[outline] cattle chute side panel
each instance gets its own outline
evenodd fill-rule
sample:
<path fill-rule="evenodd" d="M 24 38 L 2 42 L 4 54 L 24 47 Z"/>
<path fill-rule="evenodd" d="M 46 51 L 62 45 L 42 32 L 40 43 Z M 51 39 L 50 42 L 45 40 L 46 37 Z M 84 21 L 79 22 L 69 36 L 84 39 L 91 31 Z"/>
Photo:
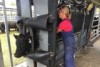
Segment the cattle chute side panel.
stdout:
<path fill-rule="evenodd" d="M 90 26 L 92 22 L 94 14 L 95 7 L 94 6 L 91 10 L 90 12 L 89 10 L 89 14 L 86 15 L 85 20 L 85 24 L 84 29 L 89 29 Z"/>
<path fill-rule="evenodd" d="M 73 13 L 72 16 L 71 20 L 74 28 L 74 31 L 75 33 L 81 31 L 82 29 L 83 22 L 84 14 L 80 13 Z"/>

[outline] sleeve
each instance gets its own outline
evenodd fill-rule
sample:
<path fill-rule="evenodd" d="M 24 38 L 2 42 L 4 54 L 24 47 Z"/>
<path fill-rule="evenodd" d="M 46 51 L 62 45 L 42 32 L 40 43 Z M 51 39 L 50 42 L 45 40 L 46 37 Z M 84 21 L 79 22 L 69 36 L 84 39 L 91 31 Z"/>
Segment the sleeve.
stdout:
<path fill-rule="evenodd" d="M 66 26 L 65 22 L 61 22 L 58 26 L 59 31 L 60 30 L 64 30 L 66 27 Z"/>
<path fill-rule="evenodd" d="M 72 25 L 69 21 L 65 20 L 66 21 L 63 21 L 59 24 L 57 29 L 61 31 L 65 31 L 68 32 L 72 30 L 73 29 Z"/>

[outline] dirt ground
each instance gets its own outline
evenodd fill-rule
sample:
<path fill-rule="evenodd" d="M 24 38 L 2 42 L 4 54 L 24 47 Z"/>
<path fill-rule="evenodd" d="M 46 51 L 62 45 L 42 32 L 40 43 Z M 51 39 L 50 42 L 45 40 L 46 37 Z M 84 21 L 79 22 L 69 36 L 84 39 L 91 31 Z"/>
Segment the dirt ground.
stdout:
<path fill-rule="evenodd" d="M 76 53 L 75 61 L 76 67 L 100 67 L 100 38 L 94 43 L 94 47 L 86 49 L 82 52 L 77 54 Z"/>

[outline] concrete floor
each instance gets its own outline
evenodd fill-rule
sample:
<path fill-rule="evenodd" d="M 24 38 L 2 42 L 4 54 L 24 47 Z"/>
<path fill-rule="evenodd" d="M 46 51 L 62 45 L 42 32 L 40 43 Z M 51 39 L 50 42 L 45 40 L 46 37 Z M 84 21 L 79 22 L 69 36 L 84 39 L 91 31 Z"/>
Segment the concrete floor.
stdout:
<path fill-rule="evenodd" d="M 75 61 L 76 67 L 100 67 L 100 37 L 97 41 L 97 42 L 94 43 L 94 47 L 85 49 L 83 52 L 76 54 Z"/>

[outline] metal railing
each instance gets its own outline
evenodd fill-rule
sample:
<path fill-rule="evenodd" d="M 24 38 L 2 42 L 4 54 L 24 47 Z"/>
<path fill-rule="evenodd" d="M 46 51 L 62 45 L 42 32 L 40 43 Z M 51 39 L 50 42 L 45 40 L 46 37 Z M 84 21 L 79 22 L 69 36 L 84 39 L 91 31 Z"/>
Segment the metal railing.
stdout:
<path fill-rule="evenodd" d="M 1 39 L 0 42 L 0 67 L 4 67 L 4 63 L 2 50 L 1 45 Z"/>
<path fill-rule="evenodd" d="M 100 7 L 99 10 L 98 14 L 96 14 L 96 9 L 95 12 L 94 17 L 92 22 L 92 26 L 91 29 L 92 27 L 90 39 L 91 42 L 97 38 L 99 35 L 100 37 Z"/>

